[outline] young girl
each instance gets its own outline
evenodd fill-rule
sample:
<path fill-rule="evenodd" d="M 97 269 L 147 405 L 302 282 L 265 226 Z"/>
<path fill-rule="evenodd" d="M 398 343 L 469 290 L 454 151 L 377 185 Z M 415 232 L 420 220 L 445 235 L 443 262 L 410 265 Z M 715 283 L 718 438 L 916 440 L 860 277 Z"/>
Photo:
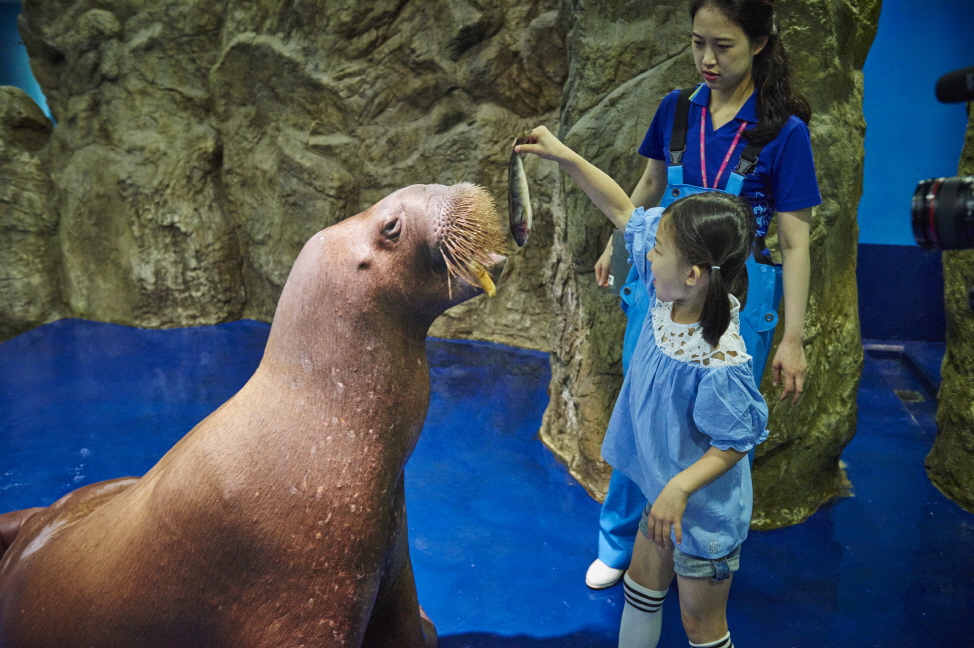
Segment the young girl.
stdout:
<path fill-rule="evenodd" d="M 556 139 L 545 127 L 539 127 L 517 150 L 557 161 L 616 226 L 625 231 L 626 244 L 640 281 L 645 285 L 651 304 L 615 406 L 603 446 L 605 460 L 636 483 L 650 503 L 644 511 L 625 585 L 626 602 L 620 629 L 619 648 L 654 648 L 659 640 L 662 604 L 675 573 L 678 583 L 682 620 L 691 646 L 732 648 L 726 620 L 726 604 L 733 572 L 738 569 L 740 548 L 749 528 L 752 496 L 747 452 L 766 438 L 767 407 L 755 384 L 753 364 L 739 332 L 739 296 L 747 291 L 746 263 L 752 249 L 754 225 L 749 207 L 737 197 L 709 192 L 690 195 L 665 208 L 637 209 L 616 182 Z"/>
<path fill-rule="evenodd" d="M 802 393 L 807 364 L 802 343 L 810 273 L 809 241 L 811 209 L 822 202 L 817 185 L 808 127 L 810 112 L 807 102 L 793 90 L 786 53 L 779 34 L 772 0 L 689 0 L 691 52 L 702 83 L 681 102 L 681 91 L 670 92 L 661 102 L 639 151 L 647 160 L 645 170 L 631 197 L 634 205 L 664 207 L 680 196 L 703 191 L 722 191 L 744 197 L 751 204 L 761 250 L 771 221 L 776 218 L 782 269 L 749 260 L 749 292 L 740 320 L 747 351 L 753 357 L 756 382 L 760 385 L 778 317 L 778 303 L 783 297 L 784 333 L 771 365 L 775 384 L 783 385 L 781 396 L 795 402 Z M 602 508 L 597 558 L 586 572 L 586 584 L 597 589 L 615 585 L 629 563 L 640 512 L 645 504 L 636 485 L 619 473 L 614 473 Z M 629 318 L 623 348 L 624 371 L 637 340 L 648 300 L 639 280 L 631 273 L 622 295 Z M 600 285 L 606 285 L 609 248 L 594 268 Z M 750 156 L 758 159 L 751 170 L 737 167 L 739 161 Z"/>

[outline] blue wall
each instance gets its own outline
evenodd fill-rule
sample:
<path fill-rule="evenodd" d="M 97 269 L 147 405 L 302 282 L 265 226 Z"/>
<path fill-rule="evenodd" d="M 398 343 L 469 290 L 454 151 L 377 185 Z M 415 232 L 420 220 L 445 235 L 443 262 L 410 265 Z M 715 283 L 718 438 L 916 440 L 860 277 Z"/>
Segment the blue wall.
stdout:
<path fill-rule="evenodd" d="M 863 194 L 859 207 L 860 244 L 857 271 L 861 328 L 864 339 L 944 341 L 945 331 L 941 253 L 917 248 L 910 225 L 910 204 L 916 184 L 923 179 L 956 175 L 967 123 L 966 104 L 940 104 L 933 93 L 937 78 L 951 71 L 974 65 L 974 0 L 884 0 L 878 32 L 864 67 L 864 115 L 867 122 Z"/>
<path fill-rule="evenodd" d="M 934 96 L 935 81 L 946 72 L 974 65 L 974 0 L 884 0 L 882 7 L 878 32 L 864 67 L 864 115 L 867 123 L 863 194 L 859 207 L 860 243 L 914 245 L 909 217 L 911 197 L 919 180 L 930 178 L 956 175 L 967 123 L 966 104 L 940 104 Z"/>
<path fill-rule="evenodd" d="M 21 7 L 19 2 L 0 2 L 0 85 L 15 86 L 20 88 L 27 92 L 49 117 L 51 116 L 45 98 L 30 69 L 28 56 L 17 28 L 17 20 Z"/>

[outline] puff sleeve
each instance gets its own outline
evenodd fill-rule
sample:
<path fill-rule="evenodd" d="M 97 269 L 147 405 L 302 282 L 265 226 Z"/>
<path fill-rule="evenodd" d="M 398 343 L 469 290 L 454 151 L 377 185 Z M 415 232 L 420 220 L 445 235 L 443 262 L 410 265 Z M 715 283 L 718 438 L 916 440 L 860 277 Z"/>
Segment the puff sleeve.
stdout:
<path fill-rule="evenodd" d="M 698 430 L 709 438 L 712 446 L 722 450 L 733 449 L 739 452 L 748 452 L 767 438 L 768 407 L 754 383 L 752 367 L 749 362 L 743 365 L 713 369 L 701 380 L 692 413 L 694 423 Z"/>
<path fill-rule="evenodd" d="M 645 282 L 650 282 L 650 269 L 647 257 L 648 252 L 655 244 L 655 235 L 664 210 L 660 207 L 646 209 L 638 206 L 633 212 L 627 224 L 624 236 L 627 249 L 629 253 L 629 263 L 635 267 L 641 279 Z"/>

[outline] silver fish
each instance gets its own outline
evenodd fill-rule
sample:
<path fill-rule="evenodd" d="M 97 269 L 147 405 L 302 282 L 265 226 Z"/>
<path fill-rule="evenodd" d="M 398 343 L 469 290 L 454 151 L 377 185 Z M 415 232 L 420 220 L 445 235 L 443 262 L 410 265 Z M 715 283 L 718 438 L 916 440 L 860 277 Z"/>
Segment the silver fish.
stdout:
<path fill-rule="evenodd" d="M 522 159 L 522 154 L 512 150 L 509 166 L 508 206 L 511 232 L 518 246 L 523 247 L 527 241 L 532 225 L 532 211 L 528 185 Z M 515 146 L 526 142 L 531 131 L 524 131 L 514 141 Z"/>

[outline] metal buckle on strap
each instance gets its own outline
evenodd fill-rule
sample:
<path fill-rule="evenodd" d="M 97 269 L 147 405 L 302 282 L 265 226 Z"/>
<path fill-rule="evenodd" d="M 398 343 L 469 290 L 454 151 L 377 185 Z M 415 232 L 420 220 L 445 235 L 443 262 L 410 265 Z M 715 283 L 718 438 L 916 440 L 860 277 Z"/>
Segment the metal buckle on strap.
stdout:
<path fill-rule="evenodd" d="M 756 166 L 757 160 L 748 160 L 743 157 L 742 156 L 739 160 L 734 172 L 739 174 L 743 176 L 746 176 L 751 173 Z"/>

